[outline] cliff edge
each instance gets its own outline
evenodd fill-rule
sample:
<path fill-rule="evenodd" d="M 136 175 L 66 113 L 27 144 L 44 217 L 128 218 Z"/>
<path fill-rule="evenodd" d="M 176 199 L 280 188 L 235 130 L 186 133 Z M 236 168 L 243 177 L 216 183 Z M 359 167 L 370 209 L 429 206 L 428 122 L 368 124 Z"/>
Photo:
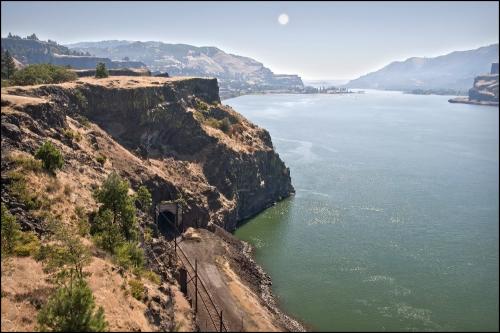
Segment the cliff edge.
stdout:
<path fill-rule="evenodd" d="M 151 192 L 154 203 L 164 200 L 176 200 L 183 208 L 183 228 L 200 227 L 197 240 L 184 239 L 176 249 L 187 252 L 191 261 L 197 261 L 202 275 L 219 307 L 224 310 L 224 324 L 232 330 L 267 331 L 304 330 L 303 326 L 279 310 L 270 289 L 270 279 L 250 257 L 246 246 L 223 229 L 234 230 L 238 221 L 256 214 L 276 201 L 293 194 L 289 170 L 274 150 L 269 133 L 253 124 L 229 107 L 221 104 L 216 79 L 117 76 L 104 79 L 81 78 L 76 81 L 59 84 L 3 88 L 1 99 L 1 166 L 2 176 L 1 201 L 18 222 L 23 232 L 32 231 L 41 244 L 48 244 L 49 222 L 55 220 L 69 227 L 76 227 L 87 215 L 90 222 L 99 205 L 93 194 L 113 171 L 130 182 L 132 193 L 144 184 Z M 140 246 L 146 255 L 146 267 L 162 277 L 157 283 L 142 279 L 144 296 L 140 299 L 131 296 L 128 286 L 138 275 L 122 268 L 111 255 L 98 247 L 91 236 L 79 236 L 91 253 L 91 260 L 85 270 L 97 305 L 102 306 L 111 331 L 194 331 L 207 328 L 207 316 L 192 310 L 192 300 L 181 289 L 177 279 L 181 269 L 188 267 L 168 242 L 150 215 L 138 212 L 137 218 L 140 231 Z M 7 262 L 2 260 L 2 331 L 35 330 L 37 314 L 53 290 L 42 264 L 35 256 L 18 256 Z M 40 171 L 33 158 L 36 150 L 48 139 L 62 154 L 65 165 L 54 174 Z"/>
<path fill-rule="evenodd" d="M 115 169 L 128 178 L 132 184 L 144 184 L 152 190 L 153 201 L 184 199 L 188 203 L 184 213 L 186 226 L 205 226 L 210 222 L 233 231 L 238 221 L 249 217 L 293 193 L 289 170 L 274 150 L 269 133 L 253 124 L 229 107 L 221 104 L 216 79 L 139 77 L 111 77 L 106 79 L 83 78 L 77 81 L 60 84 L 23 87 L 13 87 L 2 89 L 2 149 L 14 149 L 31 152 L 46 138 L 50 138 L 66 152 L 67 159 L 80 163 L 84 161 L 95 161 L 97 154 L 106 156 L 108 162 L 103 166 L 95 165 L 99 172 Z M 67 142 L 63 132 L 73 128 L 82 134 L 81 142 Z M 77 125 L 82 117 L 96 125 L 96 129 L 88 129 Z"/>

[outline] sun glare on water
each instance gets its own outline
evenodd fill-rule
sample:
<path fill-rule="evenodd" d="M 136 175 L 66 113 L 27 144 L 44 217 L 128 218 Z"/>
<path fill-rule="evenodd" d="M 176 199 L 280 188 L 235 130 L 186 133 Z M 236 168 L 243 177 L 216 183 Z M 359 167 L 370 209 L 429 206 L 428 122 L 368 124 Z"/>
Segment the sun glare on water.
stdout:
<path fill-rule="evenodd" d="M 283 13 L 284 14 L 279 15 L 278 20 L 278 22 L 282 25 L 286 25 L 289 21 L 289 16 L 287 14 Z"/>

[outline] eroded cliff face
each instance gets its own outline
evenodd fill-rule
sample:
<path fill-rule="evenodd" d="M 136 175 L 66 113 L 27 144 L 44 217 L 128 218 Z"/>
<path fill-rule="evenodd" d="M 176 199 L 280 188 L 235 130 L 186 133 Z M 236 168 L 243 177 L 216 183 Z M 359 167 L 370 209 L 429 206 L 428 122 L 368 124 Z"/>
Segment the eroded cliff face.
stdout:
<path fill-rule="evenodd" d="M 492 102 L 499 102 L 499 74 L 489 74 L 487 75 L 483 75 L 477 76 L 474 80 L 473 88 L 469 89 L 469 100 L 483 101 Z"/>
<path fill-rule="evenodd" d="M 144 184 L 152 190 L 154 201 L 182 199 L 187 203 L 184 220 L 187 225 L 207 225 L 210 221 L 232 231 L 238 221 L 252 216 L 275 202 L 293 193 L 289 170 L 274 150 L 268 132 L 254 125 L 229 107 L 221 104 L 216 79 L 139 77 L 112 77 L 105 79 L 84 78 L 71 83 L 2 89 L 2 151 L 14 149 L 32 153 L 48 137 L 62 148 L 69 165 L 88 164 L 97 175 L 114 169 L 130 180 L 133 187 Z M 70 140 L 64 134 L 69 128 L 83 135 L 81 143 Z M 94 161 L 98 155 L 106 155 L 107 161 L 102 167 Z M 93 127 L 80 126 L 82 116 L 89 120 Z"/>

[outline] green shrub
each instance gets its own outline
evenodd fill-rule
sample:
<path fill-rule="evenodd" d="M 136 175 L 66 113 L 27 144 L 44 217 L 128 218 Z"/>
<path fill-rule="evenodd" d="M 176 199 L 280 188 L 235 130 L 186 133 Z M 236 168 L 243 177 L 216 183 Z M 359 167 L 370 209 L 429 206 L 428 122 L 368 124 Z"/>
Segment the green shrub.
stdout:
<path fill-rule="evenodd" d="M 21 173 L 16 171 L 11 171 L 6 175 L 11 181 L 8 187 L 9 192 L 20 201 L 26 205 L 27 210 L 39 209 L 42 205 L 42 203 L 34 192 L 28 189 L 25 176 Z"/>
<path fill-rule="evenodd" d="M 153 236 L 153 232 L 151 228 L 149 227 L 145 227 L 144 230 L 144 242 L 149 243 L 152 241 Z"/>
<path fill-rule="evenodd" d="M 77 74 L 63 67 L 50 64 L 33 64 L 15 72 L 10 81 L 11 85 L 26 85 L 47 84 L 51 84 L 65 82 L 75 80 L 77 79 Z"/>
<path fill-rule="evenodd" d="M 223 131 L 224 133 L 228 133 L 231 127 L 231 123 L 230 120 L 226 117 L 219 122 L 219 129 Z"/>
<path fill-rule="evenodd" d="M 152 197 L 150 192 L 146 186 L 141 185 L 138 189 L 136 195 L 136 200 L 139 201 L 141 208 L 142 211 L 147 212 L 151 208 L 152 204 Z"/>
<path fill-rule="evenodd" d="M 57 284 L 71 284 L 77 279 L 82 279 L 89 274 L 83 271 L 84 267 L 91 262 L 91 256 L 89 248 L 84 244 L 80 240 L 75 229 L 54 219 L 49 223 L 48 228 L 50 232 L 50 242 L 43 246 L 40 250 L 39 260 L 43 260 L 44 272 L 50 273 L 50 278 Z"/>
<path fill-rule="evenodd" d="M 108 209 L 113 213 L 113 223 L 119 223 L 122 233 L 126 240 L 133 240 L 137 239 L 136 212 L 132 197 L 128 195 L 129 187 L 128 181 L 121 178 L 116 172 L 112 172 L 97 191 L 94 194 L 97 201 L 102 204 L 99 210 L 102 211 Z"/>
<path fill-rule="evenodd" d="M 150 270 L 148 270 L 143 273 L 143 276 L 152 282 L 158 285 L 162 284 L 161 283 L 161 279 L 159 275 L 154 272 Z"/>
<path fill-rule="evenodd" d="M 196 109 L 205 112 L 209 110 L 209 108 L 208 104 L 200 100 L 197 100 L 196 103 Z"/>
<path fill-rule="evenodd" d="M 13 252 L 14 255 L 23 257 L 24 256 L 30 256 L 37 257 L 40 250 L 40 242 L 38 238 L 35 233 L 31 232 L 21 232 L 16 242 Z"/>
<path fill-rule="evenodd" d="M 64 129 L 63 132 L 64 136 L 69 139 L 73 141 L 74 140 L 76 140 L 78 143 L 81 139 L 82 138 L 80 133 L 72 130 L 68 128 L 69 129 Z"/>
<path fill-rule="evenodd" d="M 96 157 L 96 161 L 102 165 L 104 165 L 107 159 L 107 157 L 103 155 L 99 155 Z"/>
<path fill-rule="evenodd" d="M 16 219 L 8 210 L 3 202 L 1 205 L 1 253 L 2 257 L 12 254 L 14 250 L 17 240 L 21 232 L 19 225 Z"/>
<path fill-rule="evenodd" d="M 209 118 L 204 121 L 205 124 L 209 126 L 220 130 L 227 134 L 230 130 L 231 128 L 231 124 L 230 120 L 226 117 L 221 120 L 218 120 L 214 118 Z"/>
<path fill-rule="evenodd" d="M 42 162 L 30 156 L 24 156 L 21 155 L 17 156 L 13 156 L 9 157 L 10 160 L 15 163 L 16 166 L 20 166 L 23 170 L 37 172 L 42 170 L 43 166 Z"/>
<path fill-rule="evenodd" d="M 49 141 L 45 141 L 45 143 L 37 150 L 35 154 L 35 158 L 42 160 L 44 168 L 53 173 L 56 169 L 62 168 L 64 161 L 63 157 L 60 151 Z"/>
<path fill-rule="evenodd" d="M 95 77 L 98 78 L 106 78 L 110 75 L 109 74 L 106 68 L 104 63 L 98 63 L 96 67 L 96 72 Z"/>
<path fill-rule="evenodd" d="M 81 237 L 85 237 L 86 236 L 90 233 L 90 224 L 87 218 L 78 218 L 77 223 L 77 229 L 78 233 Z"/>
<path fill-rule="evenodd" d="M 86 117 L 82 115 L 76 115 L 74 118 L 83 126 L 87 128 L 89 128 L 91 124 L 87 117 Z"/>
<path fill-rule="evenodd" d="M 46 305 L 39 312 L 37 319 L 40 331 L 78 332 L 99 332 L 107 330 L 107 323 L 105 319 L 103 307 L 100 307 L 96 310 L 95 300 L 90 289 L 84 280 L 79 280 L 68 286 L 60 287 L 49 299 Z"/>
<path fill-rule="evenodd" d="M 140 248 L 139 248 L 137 243 L 133 242 L 125 242 L 118 245 L 115 250 L 115 257 L 117 264 L 126 269 L 133 268 L 143 269 L 145 261 L 144 255 L 144 251 Z"/>
<path fill-rule="evenodd" d="M 118 225 L 113 222 L 113 214 L 111 210 L 107 209 L 98 212 L 98 213 L 90 227 L 90 232 L 93 236 L 95 244 L 103 249 L 112 253 L 114 253 L 116 247 L 124 241 L 124 238 Z"/>
<path fill-rule="evenodd" d="M 217 119 L 213 118 L 208 118 L 210 119 L 206 119 L 205 124 L 211 127 L 218 129 L 219 127 L 219 123 Z"/>
<path fill-rule="evenodd" d="M 131 289 L 131 295 L 138 300 L 142 300 L 144 297 L 144 284 L 138 279 L 133 279 L 128 282 Z"/>

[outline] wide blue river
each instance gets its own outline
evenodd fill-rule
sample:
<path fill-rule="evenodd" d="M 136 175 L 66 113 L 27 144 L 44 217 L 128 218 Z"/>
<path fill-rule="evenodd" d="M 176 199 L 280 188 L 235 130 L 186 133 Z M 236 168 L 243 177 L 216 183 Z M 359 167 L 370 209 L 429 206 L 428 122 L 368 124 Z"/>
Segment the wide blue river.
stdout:
<path fill-rule="evenodd" d="M 290 169 L 296 195 L 263 212 L 240 227 L 234 234 L 255 246 L 255 258 L 272 277 L 273 289 L 283 309 L 315 330 L 353 331 L 440 330 L 499 330 L 499 108 L 447 103 L 448 96 L 429 96 L 409 95 L 396 92 L 368 91 L 364 94 L 336 95 L 264 95 L 244 96 L 223 101 L 252 121 L 269 131 L 277 151 Z"/>

